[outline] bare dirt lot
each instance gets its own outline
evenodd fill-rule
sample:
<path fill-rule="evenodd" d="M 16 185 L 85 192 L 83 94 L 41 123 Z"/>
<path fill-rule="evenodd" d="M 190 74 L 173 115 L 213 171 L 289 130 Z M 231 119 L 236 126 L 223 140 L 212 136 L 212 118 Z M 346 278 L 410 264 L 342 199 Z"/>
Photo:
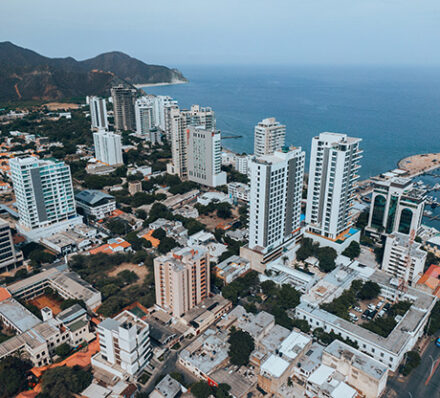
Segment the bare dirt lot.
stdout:
<path fill-rule="evenodd" d="M 440 153 L 432 153 L 428 154 L 421 154 L 408 157 L 403 159 L 398 163 L 398 167 L 409 172 L 410 175 L 416 175 L 436 168 L 440 166 Z"/>
<path fill-rule="evenodd" d="M 80 104 L 70 103 L 63 103 L 55 102 L 52 102 L 44 104 L 50 112 L 51 111 L 62 110 L 67 109 L 65 110 L 71 109 L 76 110 L 74 109 L 78 109 L 81 107 Z"/>
<path fill-rule="evenodd" d="M 122 271 L 127 270 L 134 272 L 139 278 L 139 280 L 134 284 L 141 284 L 145 278 L 148 274 L 148 270 L 146 266 L 138 266 L 137 264 L 129 263 L 122 263 L 111 271 L 109 272 L 109 276 L 114 277 L 116 277 L 118 273 Z"/>

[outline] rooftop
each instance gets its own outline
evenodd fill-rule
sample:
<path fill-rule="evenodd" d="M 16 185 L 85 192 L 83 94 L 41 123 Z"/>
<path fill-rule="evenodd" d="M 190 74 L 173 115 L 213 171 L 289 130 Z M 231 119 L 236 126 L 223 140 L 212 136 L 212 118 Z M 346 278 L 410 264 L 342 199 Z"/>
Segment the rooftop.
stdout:
<path fill-rule="evenodd" d="M 181 392 L 182 387 L 180 383 L 167 374 L 157 385 L 155 388 L 161 395 L 162 397 L 167 398 L 173 398 L 180 392 Z"/>
<path fill-rule="evenodd" d="M 114 197 L 101 191 L 97 190 L 86 190 L 79 192 L 75 195 L 75 199 L 83 203 L 87 204 L 91 206 L 94 206 L 98 204 L 102 201 L 114 200 Z"/>
<path fill-rule="evenodd" d="M 41 320 L 33 314 L 26 308 L 13 298 L 9 297 L 0 302 L 0 317 L 4 317 L 11 324 L 21 333 L 24 332 L 41 323 Z"/>
<path fill-rule="evenodd" d="M 338 340 L 334 340 L 331 344 L 324 348 L 324 352 L 329 354 L 337 358 L 341 359 L 342 357 L 346 360 L 350 362 L 353 367 L 359 370 L 373 378 L 379 380 L 388 372 L 388 367 L 384 365 L 372 358 L 364 354 L 350 346 Z"/>
<path fill-rule="evenodd" d="M 277 378 L 281 377 L 286 370 L 287 370 L 289 366 L 289 362 L 282 358 L 274 354 L 271 354 L 260 367 L 260 372 L 262 375 Z"/>

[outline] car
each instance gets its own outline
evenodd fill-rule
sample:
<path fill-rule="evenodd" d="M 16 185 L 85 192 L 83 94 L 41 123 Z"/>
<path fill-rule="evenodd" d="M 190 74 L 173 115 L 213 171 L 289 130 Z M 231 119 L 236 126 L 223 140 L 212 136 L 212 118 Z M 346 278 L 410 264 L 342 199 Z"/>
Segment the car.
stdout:
<path fill-rule="evenodd" d="M 371 312 L 370 314 L 372 321 L 374 319 L 378 312 L 379 311 L 375 310 Z"/>
<path fill-rule="evenodd" d="M 362 315 L 363 320 L 364 319 L 367 319 L 370 314 L 370 309 L 369 311 L 368 309 L 364 311 Z"/>
<path fill-rule="evenodd" d="M 385 302 L 381 301 L 376 305 L 376 309 L 379 310 L 382 306 L 384 303 Z"/>
<path fill-rule="evenodd" d="M 440 337 L 438 338 L 437 339 L 435 343 L 437 347 L 440 347 Z"/>
<path fill-rule="evenodd" d="M 383 317 L 385 315 L 386 311 L 383 309 L 379 311 L 378 316 L 379 317 Z"/>
<path fill-rule="evenodd" d="M 361 313 L 362 311 L 362 310 L 359 306 L 355 306 L 357 307 L 354 307 L 354 310 L 357 312 Z"/>
<path fill-rule="evenodd" d="M 371 302 L 368 306 L 368 308 L 370 311 L 374 311 L 376 308 L 377 307 L 373 304 Z"/>
<path fill-rule="evenodd" d="M 384 310 L 387 311 L 391 308 L 391 304 L 390 303 L 386 303 L 384 306 Z"/>
<path fill-rule="evenodd" d="M 349 317 L 352 322 L 356 322 L 360 319 L 353 313 L 349 313 Z"/>

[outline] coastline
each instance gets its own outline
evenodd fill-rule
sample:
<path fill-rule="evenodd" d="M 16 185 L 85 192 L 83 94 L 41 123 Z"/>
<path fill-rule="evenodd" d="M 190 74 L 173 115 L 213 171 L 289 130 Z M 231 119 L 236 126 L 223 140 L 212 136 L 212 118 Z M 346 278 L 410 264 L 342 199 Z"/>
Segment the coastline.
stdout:
<path fill-rule="evenodd" d="M 187 81 L 176 81 L 174 82 L 167 82 L 153 83 L 149 83 L 133 84 L 134 87 L 138 89 L 141 89 L 145 87 L 150 87 L 165 86 L 172 85 L 185 84 L 189 82 Z"/>

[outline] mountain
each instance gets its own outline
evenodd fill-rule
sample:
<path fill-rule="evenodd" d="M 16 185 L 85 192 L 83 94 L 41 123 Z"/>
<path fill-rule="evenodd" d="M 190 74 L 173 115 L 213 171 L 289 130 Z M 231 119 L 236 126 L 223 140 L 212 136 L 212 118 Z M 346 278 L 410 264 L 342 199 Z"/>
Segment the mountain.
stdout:
<path fill-rule="evenodd" d="M 0 101 L 33 100 L 59 100 L 64 98 L 81 97 L 88 95 L 109 95 L 111 86 L 122 83 L 129 86 L 133 84 L 186 82 L 185 77 L 177 70 L 162 66 L 146 64 L 121 52 L 111 52 L 102 54 L 90 59 L 78 61 L 71 57 L 63 58 L 48 58 L 28 49 L 17 46 L 10 42 L 0 42 Z"/>

